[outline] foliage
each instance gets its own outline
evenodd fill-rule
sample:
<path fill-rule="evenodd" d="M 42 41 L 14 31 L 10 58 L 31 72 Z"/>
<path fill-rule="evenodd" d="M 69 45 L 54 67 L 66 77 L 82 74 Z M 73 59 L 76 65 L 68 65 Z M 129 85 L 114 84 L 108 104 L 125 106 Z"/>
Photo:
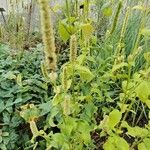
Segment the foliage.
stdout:
<path fill-rule="evenodd" d="M 41 46 L 39 45 L 37 48 L 30 51 L 25 51 L 22 58 L 20 53 L 15 55 L 15 51 L 10 49 L 8 46 L 1 45 L 0 48 L 0 118 L 1 122 L 0 123 L 2 136 L 1 137 L 0 148 L 3 149 L 10 149 L 23 148 L 30 138 L 30 134 L 29 127 L 23 120 L 20 116 L 19 111 L 21 107 L 22 106 L 28 104 L 28 105 L 33 103 L 36 104 L 43 104 L 39 106 L 44 110 L 47 108 L 42 108 L 42 107 L 48 100 L 48 85 L 44 80 L 41 75 L 40 66 L 40 60 L 42 60 Z M 23 134 L 24 136 L 21 135 Z"/>
<path fill-rule="evenodd" d="M 60 60 L 57 72 L 46 72 L 44 64 L 45 58 L 49 59 L 50 54 L 46 53 L 44 58 L 42 51 L 43 47 L 39 44 L 36 49 L 22 53 L 15 54 L 15 50 L 10 51 L 9 47 L 2 45 L 0 55 L 0 75 L 1 87 L 0 98 L 2 99 L 0 103 L 0 117 L 2 121 L 2 127 L 0 131 L 0 143 L 1 149 L 38 149 L 42 150 L 57 149 L 67 150 L 78 149 L 85 150 L 89 149 L 120 150 L 132 150 L 136 149 L 141 150 L 148 150 L 150 143 L 150 115 L 149 111 L 150 107 L 150 63 L 149 40 L 150 36 L 149 31 L 150 25 L 148 21 L 149 14 L 149 9 L 147 1 L 137 2 L 139 1 L 123 1 L 111 0 L 107 2 L 103 0 L 84 0 L 82 3 L 77 0 L 73 2 L 66 0 L 64 6 L 60 7 L 63 15 L 58 19 L 56 31 L 58 41 L 64 42 L 67 46 L 68 53 L 62 52 L 59 54 Z M 53 32 L 52 25 L 50 31 L 44 28 L 48 36 L 43 36 L 44 40 L 47 40 L 44 46 L 51 47 L 54 43 L 48 45 L 53 37 L 49 32 Z M 97 19 L 95 23 L 91 7 L 96 6 L 95 12 Z M 50 21 L 46 22 L 47 13 L 42 13 L 46 15 L 42 26 L 48 27 Z M 98 30 L 99 25 L 104 29 Z M 21 130 L 23 125 L 26 130 Z M 24 134 L 20 141 L 21 134 Z M 75 13 L 70 11 L 75 9 Z M 103 19 L 99 20 L 102 15 Z"/>

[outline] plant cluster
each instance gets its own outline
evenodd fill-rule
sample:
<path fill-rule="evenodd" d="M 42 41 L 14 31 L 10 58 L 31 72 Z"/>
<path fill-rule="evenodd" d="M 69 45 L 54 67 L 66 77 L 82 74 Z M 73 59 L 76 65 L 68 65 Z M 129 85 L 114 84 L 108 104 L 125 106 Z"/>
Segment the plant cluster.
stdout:
<path fill-rule="evenodd" d="M 40 62 L 43 58 L 42 51 L 42 46 L 40 45 L 35 49 L 31 51 L 26 51 L 21 58 L 22 53 L 15 53 L 15 51 L 10 49 L 10 47 L 4 45 L 0 45 L 0 134 L 0 149 L 4 150 L 9 149 L 24 149 L 25 145 L 29 142 L 31 136 L 29 128 L 29 125 L 26 124 L 20 115 L 21 106 L 26 105 L 28 108 L 28 105 L 33 104 L 40 105 L 41 109 L 43 110 L 43 114 L 47 112 L 46 108 L 46 104 L 49 100 L 50 93 L 48 95 L 49 86 L 42 76 L 41 73 Z"/>

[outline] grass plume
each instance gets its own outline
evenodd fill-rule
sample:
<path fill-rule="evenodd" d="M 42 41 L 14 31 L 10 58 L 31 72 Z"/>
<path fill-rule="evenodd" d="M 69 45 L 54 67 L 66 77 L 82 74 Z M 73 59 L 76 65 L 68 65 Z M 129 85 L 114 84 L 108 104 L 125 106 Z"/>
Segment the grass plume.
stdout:
<path fill-rule="evenodd" d="M 53 30 L 52 21 L 50 13 L 49 1 L 47 0 L 39 0 L 40 11 L 41 19 L 41 25 L 43 37 L 44 48 L 45 56 L 45 62 L 46 68 L 48 72 L 55 72 L 57 68 L 57 60 L 55 44 L 54 34 Z"/>

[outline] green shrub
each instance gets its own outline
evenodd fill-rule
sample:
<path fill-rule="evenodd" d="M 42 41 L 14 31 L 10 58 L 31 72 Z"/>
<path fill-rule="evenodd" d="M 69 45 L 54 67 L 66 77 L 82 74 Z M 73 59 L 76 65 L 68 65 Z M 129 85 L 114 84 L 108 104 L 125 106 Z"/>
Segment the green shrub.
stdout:
<path fill-rule="evenodd" d="M 31 134 L 29 129 L 29 125 L 25 123 L 23 119 L 20 116 L 19 112 L 21 108 L 20 107 L 27 104 L 37 104 L 37 105 L 46 103 L 48 100 L 48 98 L 51 94 L 51 92 L 47 93 L 51 89 L 48 89 L 48 85 L 44 79 L 41 74 L 40 64 L 42 59 L 43 59 L 43 55 L 41 49 L 41 44 L 37 48 L 29 51 L 24 51 L 23 57 L 18 53 L 16 54 L 15 50 L 11 50 L 8 46 L 0 45 L 0 121 L 1 130 L 2 134 L 0 142 L 0 149 L 24 149 L 25 144 L 30 140 Z"/>

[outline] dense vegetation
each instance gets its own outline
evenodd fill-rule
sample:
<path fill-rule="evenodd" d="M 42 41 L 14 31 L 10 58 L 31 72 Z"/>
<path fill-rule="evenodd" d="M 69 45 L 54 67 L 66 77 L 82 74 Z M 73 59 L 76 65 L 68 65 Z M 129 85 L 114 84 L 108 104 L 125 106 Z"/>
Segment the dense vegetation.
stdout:
<path fill-rule="evenodd" d="M 3 21 L 0 26 L 0 149 L 5 150 L 74 150 L 150 150 L 150 45 L 150 1 L 148 0 L 78 0 L 64 0 L 62 5 L 50 6 L 48 0 L 31 1 L 28 8 L 28 21 L 23 20 L 25 15 L 14 10 L 20 6 L 18 1 L 10 1 L 10 12 Z M 31 28 L 32 9 L 35 4 L 38 4 L 40 16 L 41 28 L 37 28 L 34 32 Z M 24 11 L 24 1 L 21 0 L 23 9 Z"/>

